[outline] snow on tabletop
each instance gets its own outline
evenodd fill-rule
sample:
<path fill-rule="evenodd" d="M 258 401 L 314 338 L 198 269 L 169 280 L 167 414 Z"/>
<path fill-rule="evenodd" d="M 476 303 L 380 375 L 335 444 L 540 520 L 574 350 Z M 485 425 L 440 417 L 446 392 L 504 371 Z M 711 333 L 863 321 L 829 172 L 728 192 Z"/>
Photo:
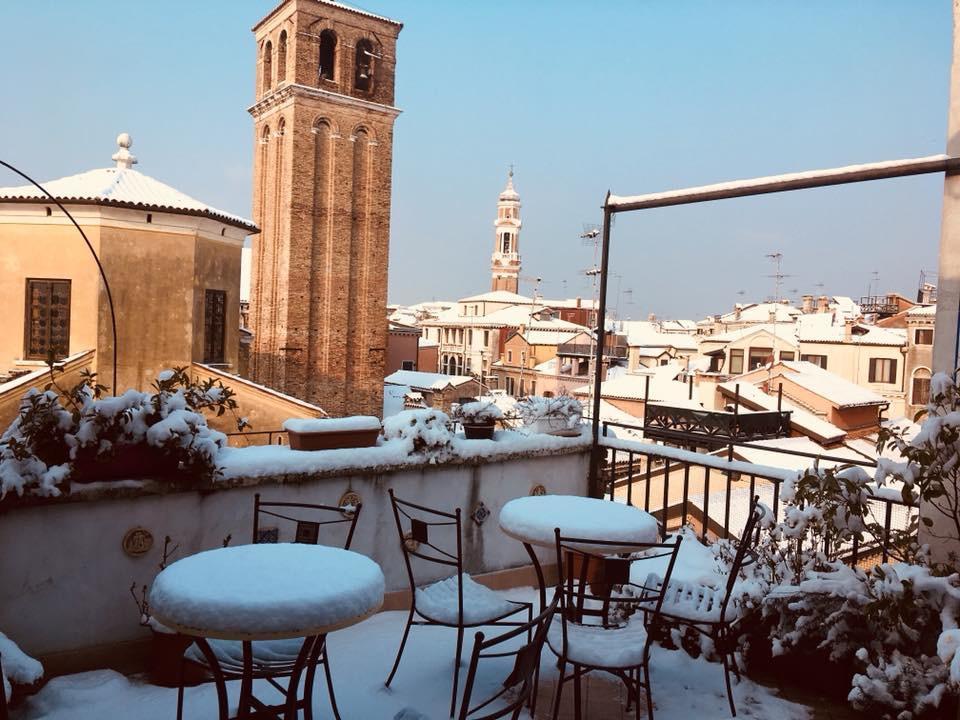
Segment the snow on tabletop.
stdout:
<path fill-rule="evenodd" d="M 559 527 L 564 537 L 634 543 L 652 543 L 658 540 L 658 524 L 653 516 L 637 508 L 607 500 L 568 495 L 543 495 L 517 498 L 506 503 L 500 512 L 499 523 L 502 530 L 513 537 L 532 544 L 547 547 L 555 547 L 555 529 Z M 616 552 L 612 546 L 608 551 Z"/>
<path fill-rule="evenodd" d="M 405 710 L 407 719 L 445 718 L 449 715 L 451 653 L 456 641 L 456 629 L 441 628 L 409 634 L 405 656 L 416 661 L 404 661 L 389 692 L 382 687 L 389 670 L 408 615 L 405 611 L 381 612 L 364 622 L 331 634 L 326 641 L 334 659 L 332 669 L 340 710 L 344 717 L 389 720 Z M 39 693 L 26 699 L 16 720 L 101 720 L 108 718 L 147 720 L 169 720 L 177 699 L 177 688 L 164 688 L 127 678 L 110 669 L 53 678 Z M 729 720 L 722 670 L 717 663 L 689 657 L 685 652 L 653 646 L 650 652 L 657 720 Z M 806 708 L 777 697 L 775 691 L 744 677 L 732 687 L 740 714 L 753 718 L 799 720 L 810 717 Z M 502 681 L 513 669 L 514 658 L 489 658 L 478 665 L 474 698 L 485 698 L 502 689 Z M 185 720 L 206 720 L 217 715 L 217 694 L 213 682 L 185 688 Z M 558 675 L 554 653 L 545 646 L 540 663 L 543 704 L 549 714 L 551 693 Z M 622 684 L 599 674 L 588 677 L 587 693 L 597 693 L 595 703 L 607 698 L 614 704 L 622 697 Z M 326 717 L 330 713 L 326 692 L 318 691 L 313 701 L 314 717 Z M 504 591 L 506 598 L 536 602 L 536 591 L 528 588 Z M 254 680 L 254 694 L 265 699 L 275 696 L 266 680 Z M 228 682 L 229 697 L 235 702 L 239 692 L 239 680 Z M 481 628 L 489 639 L 510 628 Z M 469 663 L 463 662 L 460 671 L 460 687 L 464 685 Z M 469 654 L 474 639 L 472 630 L 465 640 L 465 655 Z M 566 708 L 572 707 L 572 692 L 564 692 Z M 525 637 L 514 640 L 519 646 Z"/>
<path fill-rule="evenodd" d="M 235 546 L 207 551 L 176 561 L 157 576 L 151 588 L 149 600 L 151 611 L 162 623 L 185 630 L 191 627 L 208 636 L 229 639 L 255 636 L 292 637 L 345 623 L 373 612 L 383 603 L 384 577 L 379 565 L 367 557 L 347 550 L 317 545 L 282 543 Z"/>
<path fill-rule="evenodd" d="M 351 416 L 342 418 L 293 418 L 285 420 L 282 425 L 283 430 L 299 433 L 324 432 L 380 431 L 381 427 L 380 419 L 373 416 Z"/>
<path fill-rule="evenodd" d="M 0 631 L 0 665 L 2 665 L 2 679 L 3 689 L 8 699 L 10 695 L 11 683 L 19 685 L 32 685 L 43 677 L 44 672 L 41 663 L 23 652 L 15 642 L 14 642 Z"/>

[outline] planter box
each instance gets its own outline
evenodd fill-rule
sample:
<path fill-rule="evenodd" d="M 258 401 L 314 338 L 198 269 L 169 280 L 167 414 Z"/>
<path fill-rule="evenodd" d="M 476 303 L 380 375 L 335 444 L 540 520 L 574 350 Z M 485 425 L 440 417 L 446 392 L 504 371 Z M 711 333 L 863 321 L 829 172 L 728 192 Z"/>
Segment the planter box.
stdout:
<path fill-rule="evenodd" d="M 566 417 L 557 416 L 541 418 L 526 426 L 534 433 L 547 434 L 569 437 L 575 437 L 580 435 L 581 431 L 579 424 L 572 428 L 568 427 L 568 421 Z"/>
<path fill-rule="evenodd" d="M 493 439 L 495 427 L 495 421 L 491 421 L 484 423 L 471 423 L 463 422 L 464 434 L 467 439 Z"/>
<path fill-rule="evenodd" d="M 380 420 L 374 417 L 358 417 L 338 419 L 318 419 L 288 420 L 282 425 L 288 434 L 290 449 L 312 451 L 345 448 L 353 448 L 374 446 L 381 429 Z"/>
<path fill-rule="evenodd" d="M 152 446 L 143 444 L 121 447 L 113 457 L 99 459 L 94 455 L 81 455 L 74 463 L 70 480 L 79 483 L 132 479 L 147 477 L 169 476 L 177 472 L 179 465 L 177 458 L 171 456 Z"/>

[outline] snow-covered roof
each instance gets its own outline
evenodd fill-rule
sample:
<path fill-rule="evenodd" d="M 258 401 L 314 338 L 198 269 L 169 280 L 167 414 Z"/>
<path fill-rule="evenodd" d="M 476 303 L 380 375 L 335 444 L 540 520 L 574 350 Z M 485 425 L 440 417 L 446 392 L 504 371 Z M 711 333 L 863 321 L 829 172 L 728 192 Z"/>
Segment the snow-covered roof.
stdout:
<path fill-rule="evenodd" d="M 402 28 L 404 23 L 384 16 L 375 14 L 344 3 L 333 0 L 317 0 L 318 3 L 332 7 L 338 8 L 358 15 L 386 22 Z M 279 0 L 281 1 L 254 26 L 254 30 L 278 10 L 285 5 L 288 0 Z"/>
<path fill-rule="evenodd" d="M 251 220 L 209 206 L 161 182 L 130 167 L 136 160 L 130 153 L 120 154 L 132 145 L 128 135 L 117 138 L 122 150 L 113 157 L 117 160 L 117 167 L 95 169 L 40 184 L 55 198 L 62 203 L 79 203 L 148 210 L 206 217 L 252 232 L 260 232 Z M 48 196 L 32 185 L 0 188 L 0 201 L 23 202 L 49 202 Z"/>
<path fill-rule="evenodd" d="M 753 303 L 744 305 L 738 304 L 738 308 L 740 313 L 738 318 L 736 309 L 721 316 L 721 323 L 734 323 L 738 322 L 749 323 L 769 323 L 771 312 L 775 313 L 776 322 L 789 322 L 803 313 L 801 310 L 785 303 L 763 302 L 765 303 Z"/>
<path fill-rule="evenodd" d="M 442 390 L 449 386 L 460 386 L 475 379 L 468 376 L 451 375 L 407 370 L 398 370 L 385 378 L 384 383 L 392 385 L 404 385 L 414 389 L 431 390 Z"/>
<path fill-rule="evenodd" d="M 578 331 L 571 332 L 566 329 L 532 329 L 526 331 L 523 336 L 527 343 L 531 345 L 557 345 L 570 342 L 576 339 L 581 333 Z"/>
<path fill-rule="evenodd" d="M 531 329 L 551 329 L 573 331 L 589 331 L 585 327 L 553 317 L 548 320 L 538 318 L 539 309 L 520 305 L 507 306 L 484 315 L 460 315 L 456 307 L 439 313 L 436 318 L 421 321 L 420 325 L 425 325 L 433 327 L 477 327 L 498 328 L 526 326 Z"/>
<path fill-rule="evenodd" d="M 418 340 L 418 347 L 427 348 L 438 347 L 439 343 L 433 340 L 429 340 L 421 336 Z"/>
<path fill-rule="evenodd" d="M 678 363 L 670 363 L 663 366 L 639 370 L 633 373 L 626 373 L 604 381 L 601 385 L 601 397 L 628 400 L 644 400 L 646 394 L 647 378 L 649 378 L 649 401 L 654 402 L 666 402 L 672 405 L 689 406 L 702 409 L 701 405 L 689 399 L 689 389 L 687 384 L 674 379 L 684 370 Z M 585 385 L 574 390 L 574 394 L 579 396 L 589 394 L 591 386 Z"/>
<path fill-rule="evenodd" d="M 910 309 L 906 312 L 910 316 L 936 316 L 936 305 L 916 306 Z"/>
<path fill-rule="evenodd" d="M 504 290 L 496 290 L 460 299 L 459 303 L 484 302 L 493 302 L 515 304 L 523 304 L 530 305 L 537 302 L 532 298 L 508 291 Z"/>
<path fill-rule="evenodd" d="M 756 441 L 750 445 L 761 445 L 768 449 L 737 446 L 734 451 L 736 457 L 749 462 L 786 469 L 802 471 L 814 465 L 814 458 L 789 454 L 777 451 L 784 450 L 809 453 L 813 455 L 826 455 L 860 461 L 865 459 L 863 455 L 850 448 L 843 445 L 827 449 L 807 436 L 800 436 Z M 833 461 L 819 460 L 819 468 L 833 467 L 842 463 Z"/>
<path fill-rule="evenodd" d="M 546 299 L 542 300 L 543 305 L 550 308 L 565 309 L 575 309 L 580 308 L 589 309 L 593 309 L 598 305 L 598 301 L 588 298 L 568 298 L 570 299 L 552 300 Z"/>
<path fill-rule="evenodd" d="M 621 325 L 621 332 L 626 333 L 628 346 L 634 347 L 655 348 L 663 349 L 669 347 L 692 351 L 697 349 L 697 342 L 692 336 L 677 332 L 669 333 L 663 332 L 659 323 L 647 321 L 625 321 Z"/>
<path fill-rule="evenodd" d="M 852 344 L 869 345 L 894 346 L 898 347 L 906 344 L 907 340 L 905 330 L 897 328 L 886 328 L 858 323 L 852 326 L 850 340 L 845 340 L 846 329 L 843 320 L 835 321 L 832 313 L 804 315 L 798 320 L 797 331 L 800 342 L 816 342 L 839 343 L 848 342 Z"/>
<path fill-rule="evenodd" d="M 520 197 L 513 184 L 513 170 L 511 169 L 508 174 L 507 184 L 499 196 L 499 201 L 517 201 Z"/>
<path fill-rule="evenodd" d="M 889 400 L 874 392 L 849 381 L 831 372 L 811 363 L 803 361 L 785 361 L 780 364 L 792 372 L 784 373 L 783 377 L 833 403 L 839 408 L 844 408 L 884 404 L 889 404 Z"/>
<path fill-rule="evenodd" d="M 798 407 L 785 398 L 781 401 L 781 410 L 786 411 L 791 411 L 791 426 L 799 431 L 812 436 L 823 442 L 838 442 L 846 436 L 845 431 L 805 409 Z M 777 410 L 777 397 L 766 394 L 759 388 L 747 382 L 740 382 L 739 387 L 739 394 L 741 401 L 763 410 Z M 738 383 L 732 381 L 721 383 L 718 387 L 727 396 L 731 398 L 736 394 Z"/>
<path fill-rule="evenodd" d="M 743 328 L 707 336 L 700 338 L 700 343 L 716 343 L 725 344 L 740 340 L 755 334 L 765 333 L 775 337 L 778 343 L 785 343 L 796 348 L 796 328 L 768 323 L 748 326 Z"/>

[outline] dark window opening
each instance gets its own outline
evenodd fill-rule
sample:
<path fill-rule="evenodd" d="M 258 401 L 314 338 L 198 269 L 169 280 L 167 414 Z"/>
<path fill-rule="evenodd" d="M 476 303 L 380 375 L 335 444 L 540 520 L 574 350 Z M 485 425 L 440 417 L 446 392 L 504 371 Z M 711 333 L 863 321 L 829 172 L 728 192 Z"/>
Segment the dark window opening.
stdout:
<path fill-rule="evenodd" d="M 801 357 L 801 361 L 809 362 L 825 370 L 827 369 L 827 356 L 823 355 L 817 355 L 803 354 Z"/>
<path fill-rule="evenodd" d="M 917 329 L 915 332 L 915 345 L 933 345 L 933 329 Z"/>
<path fill-rule="evenodd" d="M 52 215 L 52 211 L 50 207 L 48 207 L 50 206 L 46 207 L 46 216 L 49 217 Z"/>
<path fill-rule="evenodd" d="M 365 39 L 358 42 L 356 48 L 355 71 L 354 88 L 361 92 L 370 93 L 373 89 L 376 56 L 373 51 L 373 44 L 368 40 Z"/>
<path fill-rule="evenodd" d="M 874 383 L 883 383 L 892 384 L 896 382 L 896 378 L 897 360 L 886 358 L 871 358 L 869 364 L 869 382 Z"/>
<path fill-rule="evenodd" d="M 225 332 L 226 324 L 225 320 L 226 292 L 221 290 L 208 290 L 205 293 L 204 324 L 204 363 L 211 364 L 221 364 L 225 362 Z"/>
<path fill-rule="evenodd" d="M 262 83 L 264 92 L 270 89 L 272 81 L 272 61 L 273 49 L 271 41 L 267 41 L 264 48 L 263 65 L 263 76 Z"/>
<path fill-rule="evenodd" d="M 509 254 L 511 251 L 511 233 L 503 233 L 502 252 L 505 254 Z"/>
<path fill-rule="evenodd" d="M 793 361 L 795 358 L 795 353 L 792 351 L 780 351 L 780 361 Z"/>
<path fill-rule="evenodd" d="M 751 370 L 765 366 L 771 362 L 773 358 L 773 352 L 772 348 L 767 348 L 759 347 L 757 348 L 751 347 L 749 351 L 749 369 Z"/>
<path fill-rule="evenodd" d="M 146 222 L 148 223 L 152 223 L 152 214 L 149 214 L 149 212 L 146 216 Z"/>
<path fill-rule="evenodd" d="M 287 43 L 287 34 L 285 30 L 280 33 L 278 44 L 277 59 L 277 79 L 278 83 L 286 79 L 286 65 Z"/>
<path fill-rule="evenodd" d="M 743 373 L 744 353 L 743 349 L 731 349 L 730 354 L 730 368 L 729 370 L 730 374 L 739 374 Z"/>
<path fill-rule="evenodd" d="M 52 354 L 55 359 L 60 359 L 69 355 L 69 342 L 71 303 L 71 280 L 27 279 L 26 286 L 24 359 L 45 360 Z"/>
<path fill-rule="evenodd" d="M 320 35 L 320 39 L 318 65 L 319 78 L 330 81 L 335 81 L 335 69 L 337 38 L 335 33 L 331 30 L 323 30 Z"/>
<path fill-rule="evenodd" d="M 917 405 L 923 405 L 929 403 L 930 395 L 930 378 L 918 377 L 914 377 L 912 385 L 912 404 Z"/>
<path fill-rule="evenodd" d="M 413 361 L 406 360 L 402 362 L 402 370 L 412 371 L 415 370 L 414 363 Z"/>

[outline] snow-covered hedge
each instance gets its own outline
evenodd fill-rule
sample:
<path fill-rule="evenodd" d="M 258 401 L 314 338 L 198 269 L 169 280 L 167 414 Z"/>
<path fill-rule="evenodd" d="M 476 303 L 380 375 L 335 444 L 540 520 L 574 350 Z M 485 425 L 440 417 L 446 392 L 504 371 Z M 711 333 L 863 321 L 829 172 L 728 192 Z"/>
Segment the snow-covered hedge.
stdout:
<path fill-rule="evenodd" d="M 104 395 L 106 388 L 96 383 L 95 374 L 85 372 L 78 384 L 68 390 L 60 388 L 51 367 L 51 383 L 46 391 L 30 390 L 21 402 L 18 415 L 0 438 L 0 500 L 9 492 L 43 495 L 59 495 L 58 484 L 66 480 L 79 467 L 89 470 L 103 467 L 108 475 L 109 465 L 125 455 L 136 454 L 147 462 L 164 462 L 195 477 L 210 479 L 217 475 L 216 455 L 226 443 L 226 436 L 208 427 L 204 411 L 221 415 L 236 408 L 232 391 L 219 381 L 194 382 L 187 376 L 185 368 L 163 371 L 157 376 L 152 393 L 129 390 L 118 396 Z M 245 419 L 237 419 L 238 428 L 246 426 Z"/>
<path fill-rule="evenodd" d="M 12 685 L 33 685 L 42 679 L 44 672 L 41 663 L 23 652 L 15 642 L 14 642 L 0 631 L 0 665 L 2 665 L 2 684 L 6 699 L 10 698 Z"/>
<path fill-rule="evenodd" d="M 494 422 L 504 417 L 503 411 L 492 401 L 477 401 L 463 404 L 456 408 L 452 414 L 453 419 L 460 421 L 462 423 L 475 423 L 480 424 Z"/>
<path fill-rule="evenodd" d="M 450 454 L 451 446 L 454 436 L 449 427 L 450 419 L 446 414 L 438 410 L 428 408 L 403 411 L 386 419 L 383 425 L 383 436 L 386 443 L 396 445 L 408 455 L 422 456 L 432 462 L 444 459 Z"/>

